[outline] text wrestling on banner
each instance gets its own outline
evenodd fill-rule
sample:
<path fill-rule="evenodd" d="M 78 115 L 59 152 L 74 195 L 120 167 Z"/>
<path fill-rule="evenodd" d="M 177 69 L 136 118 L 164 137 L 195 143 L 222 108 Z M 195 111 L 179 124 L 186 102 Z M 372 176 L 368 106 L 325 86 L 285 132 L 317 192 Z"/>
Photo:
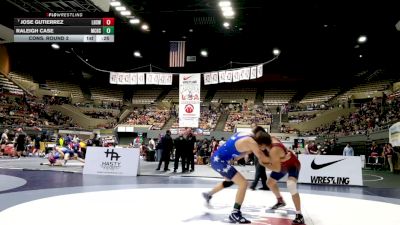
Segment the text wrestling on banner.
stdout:
<path fill-rule="evenodd" d="M 299 183 L 323 184 L 326 185 L 352 185 L 363 186 L 362 173 L 361 157 L 357 156 L 344 156 L 322 155 L 306 155 L 302 154 L 298 156 L 301 163 L 301 168 L 299 178 Z"/>
<path fill-rule="evenodd" d="M 122 176 L 138 176 L 139 156 L 140 150 L 137 148 L 130 149 L 126 148 L 100 147 L 88 147 L 86 155 L 85 164 L 83 174 L 107 175 Z"/>
<path fill-rule="evenodd" d="M 200 98 L 201 78 L 200 74 L 180 74 L 179 77 L 180 82 L 179 83 L 179 127 L 198 127 L 198 121 L 200 117 Z"/>

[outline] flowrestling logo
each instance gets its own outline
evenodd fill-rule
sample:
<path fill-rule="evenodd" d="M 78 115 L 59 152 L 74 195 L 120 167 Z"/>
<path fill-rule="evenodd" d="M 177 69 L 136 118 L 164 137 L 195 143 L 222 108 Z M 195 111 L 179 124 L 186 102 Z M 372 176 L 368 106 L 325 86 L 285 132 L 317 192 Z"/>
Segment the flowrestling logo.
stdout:
<path fill-rule="evenodd" d="M 118 154 L 118 153 L 113 150 L 115 149 L 107 149 L 107 150 L 105 153 L 104 151 L 106 159 L 110 159 L 109 160 L 101 162 L 101 165 L 100 165 L 103 169 L 110 170 L 116 170 L 121 168 L 121 162 L 118 162 L 118 159 L 122 157 Z"/>

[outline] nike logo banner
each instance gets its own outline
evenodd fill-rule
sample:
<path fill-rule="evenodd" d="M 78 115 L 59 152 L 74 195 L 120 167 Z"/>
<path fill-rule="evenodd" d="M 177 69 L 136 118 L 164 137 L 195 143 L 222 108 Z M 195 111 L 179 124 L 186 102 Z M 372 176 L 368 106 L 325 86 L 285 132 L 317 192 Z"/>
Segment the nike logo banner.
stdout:
<path fill-rule="evenodd" d="M 327 163 L 321 164 L 317 164 L 315 163 L 315 159 L 314 159 L 311 164 L 311 168 L 315 170 L 318 170 L 331 165 L 341 161 L 345 159 L 343 159 L 334 161 Z"/>

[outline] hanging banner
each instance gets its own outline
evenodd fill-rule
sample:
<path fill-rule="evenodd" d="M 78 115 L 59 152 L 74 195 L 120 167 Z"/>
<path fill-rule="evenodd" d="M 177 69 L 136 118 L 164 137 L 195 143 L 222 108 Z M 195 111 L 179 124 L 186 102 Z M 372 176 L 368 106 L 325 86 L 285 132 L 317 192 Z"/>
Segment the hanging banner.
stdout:
<path fill-rule="evenodd" d="M 233 82 L 238 82 L 240 79 L 239 70 L 233 70 L 232 74 L 233 72 Z"/>
<path fill-rule="evenodd" d="M 114 72 L 111 72 L 110 75 L 110 84 L 117 84 L 118 77 L 118 73 Z"/>
<path fill-rule="evenodd" d="M 251 67 L 251 70 L 250 79 L 256 79 L 257 77 L 257 67 L 253 66 L 255 67 Z"/>
<path fill-rule="evenodd" d="M 257 66 L 257 78 L 259 78 L 263 76 L 263 64 L 261 64 Z"/>
<path fill-rule="evenodd" d="M 122 84 L 123 82 L 123 77 L 124 79 L 123 75 L 124 77 L 123 73 L 118 73 L 118 74 L 117 78 L 118 76 L 117 83 L 118 84 Z"/>
<path fill-rule="evenodd" d="M 179 77 L 179 127 L 198 127 L 198 121 L 200 117 L 200 98 L 201 78 L 201 74 L 180 74 Z M 217 75 L 218 80 L 218 72 Z"/>
<path fill-rule="evenodd" d="M 245 80 L 244 75 L 244 69 L 240 69 L 239 72 L 239 79 L 241 80 Z"/>
<path fill-rule="evenodd" d="M 213 72 L 212 74 L 211 72 L 212 78 L 212 84 L 218 84 L 218 75 L 219 77 L 218 72 Z"/>
<path fill-rule="evenodd" d="M 144 85 L 145 83 L 145 74 L 143 73 L 139 73 L 137 74 L 138 80 L 138 84 L 140 85 Z"/>
<path fill-rule="evenodd" d="M 130 84 L 135 85 L 137 85 L 137 73 L 131 73 L 131 77 Z"/>
<path fill-rule="evenodd" d="M 211 84 L 211 74 L 209 73 L 205 73 L 204 76 L 204 85 L 208 85 Z"/>
<path fill-rule="evenodd" d="M 229 83 L 232 82 L 232 71 L 226 71 L 226 77 L 225 82 L 228 82 L 226 83 L 230 82 Z"/>
<path fill-rule="evenodd" d="M 152 84 L 152 78 L 153 74 L 151 73 L 146 73 L 146 85 L 148 85 Z"/>
<path fill-rule="evenodd" d="M 243 71 L 244 75 L 243 73 L 243 79 L 245 80 L 249 80 L 250 78 L 250 68 L 248 67 L 249 68 L 244 68 Z"/>
<path fill-rule="evenodd" d="M 226 71 L 219 71 L 219 83 L 224 83 L 226 79 L 225 77 Z"/>
<path fill-rule="evenodd" d="M 130 79 L 131 75 L 130 73 L 124 73 L 124 80 L 123 84 L 126 85 L 130 84 L 130 83 L 131 77 Z"/>
<path fill-rule="evenodd" d="M 166 81 L 165 85 L 172 85 L 173 78 L 173 74 L 168 74 L 166 77 Z"/>

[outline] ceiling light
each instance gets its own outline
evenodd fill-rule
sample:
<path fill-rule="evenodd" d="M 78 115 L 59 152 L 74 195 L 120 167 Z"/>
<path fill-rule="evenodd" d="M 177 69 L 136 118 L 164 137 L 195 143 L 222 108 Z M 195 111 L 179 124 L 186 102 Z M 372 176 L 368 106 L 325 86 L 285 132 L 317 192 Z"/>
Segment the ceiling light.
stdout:
<path fill-rule="evenodd" d="M 223 14 L 224 17 L 233 17 L 234 16 L 234 12 L 232 11 L 224 11 Z"/>
<path fill-rule="evenodd" d="M 224 22 L 223 25 L 225 28 L 229 28 L 230 24 L 228 22 Z"/>
<path fill-rule="evenodd" d="M 162 30 L 162 33 L 166 33 L 166 30 Z"/>
<path fill-rule="evenodd" d="M 360 54 L 359 57 L 360 58 L 362 58 L 364 56 Z"/>
<path fill-rule="evenodd" d="M 136 18 L 132 19 L 131 19 L 128 21 L 132 24 L 139 24 L 140 22 L 140 20 Z"/>
<path fill-rule="evenodd" d="M 224 6 L 226 7 L 221 7 L 221 10 L 224 12 L 229 11 L 233 11 L 233 10 L 231 6 Z"/>
<path fill-rule="evenodd" d="M 128 11 L 121 11 L 121 15 L 126 15 L 124 16 L 131 15 L 131 11 L 127 10 Z"/>
<path fill-rule="evenodd" d="M 115 7 L 115 10 L 120 11 L 126 11 L 126 7 L 122 6 L 117 6 L 119 7 Z"/>
<path fill-rule="evenodd" d="M 220 1 L 219 4 L 220 7 L 224 7 L 231 6 L 231 2 L 229 1 Z"/>
<path fill-rule="evenodd" d="M 149 28 L 150 27 L 146 24 L 144 24 L 141 26 L 142 30 L 146 30 L 146 32 Z"/>
<path fill-rule="evenodd" d="M 189 32 L 193 32 L 193 29 L 189 29 Z"/>
<path fill-rule="evenodd" d="M 110 2 L 110 5 L 114 7 L 119 6 L 121 6 L 121 2 L 117 1 L 114 1 Z"/>
<path fill-rule="evenodd" d="M 358 39 L 358 43 L 365 43 L 367 41 L 367 37 L 365 35 L 361 35 Z"/>
<path fill-rule="evenodd" d="M 51 47 L 56 50 L 60 49 L 60 46 L 58 44 L 54 43 L 50 45 L 52 46 Z"/>
<path fill-rule="evenodd" d="M 201 56 L 206 57 L 208 56 L 208 52 L 205 50 L 203 50 L 200 52 Z"/>
<path fill-rule="evenodd" d="M 140 52 L 139 51 L 135 51 L 134 54 L 134 56 L 138 58 L 142 57 Z"/>
<path fill-rule="evenodd" d="M 280 50 L 276 48 L 273 49 L 273 54 L 276 56 L 280 55 Z"/>

